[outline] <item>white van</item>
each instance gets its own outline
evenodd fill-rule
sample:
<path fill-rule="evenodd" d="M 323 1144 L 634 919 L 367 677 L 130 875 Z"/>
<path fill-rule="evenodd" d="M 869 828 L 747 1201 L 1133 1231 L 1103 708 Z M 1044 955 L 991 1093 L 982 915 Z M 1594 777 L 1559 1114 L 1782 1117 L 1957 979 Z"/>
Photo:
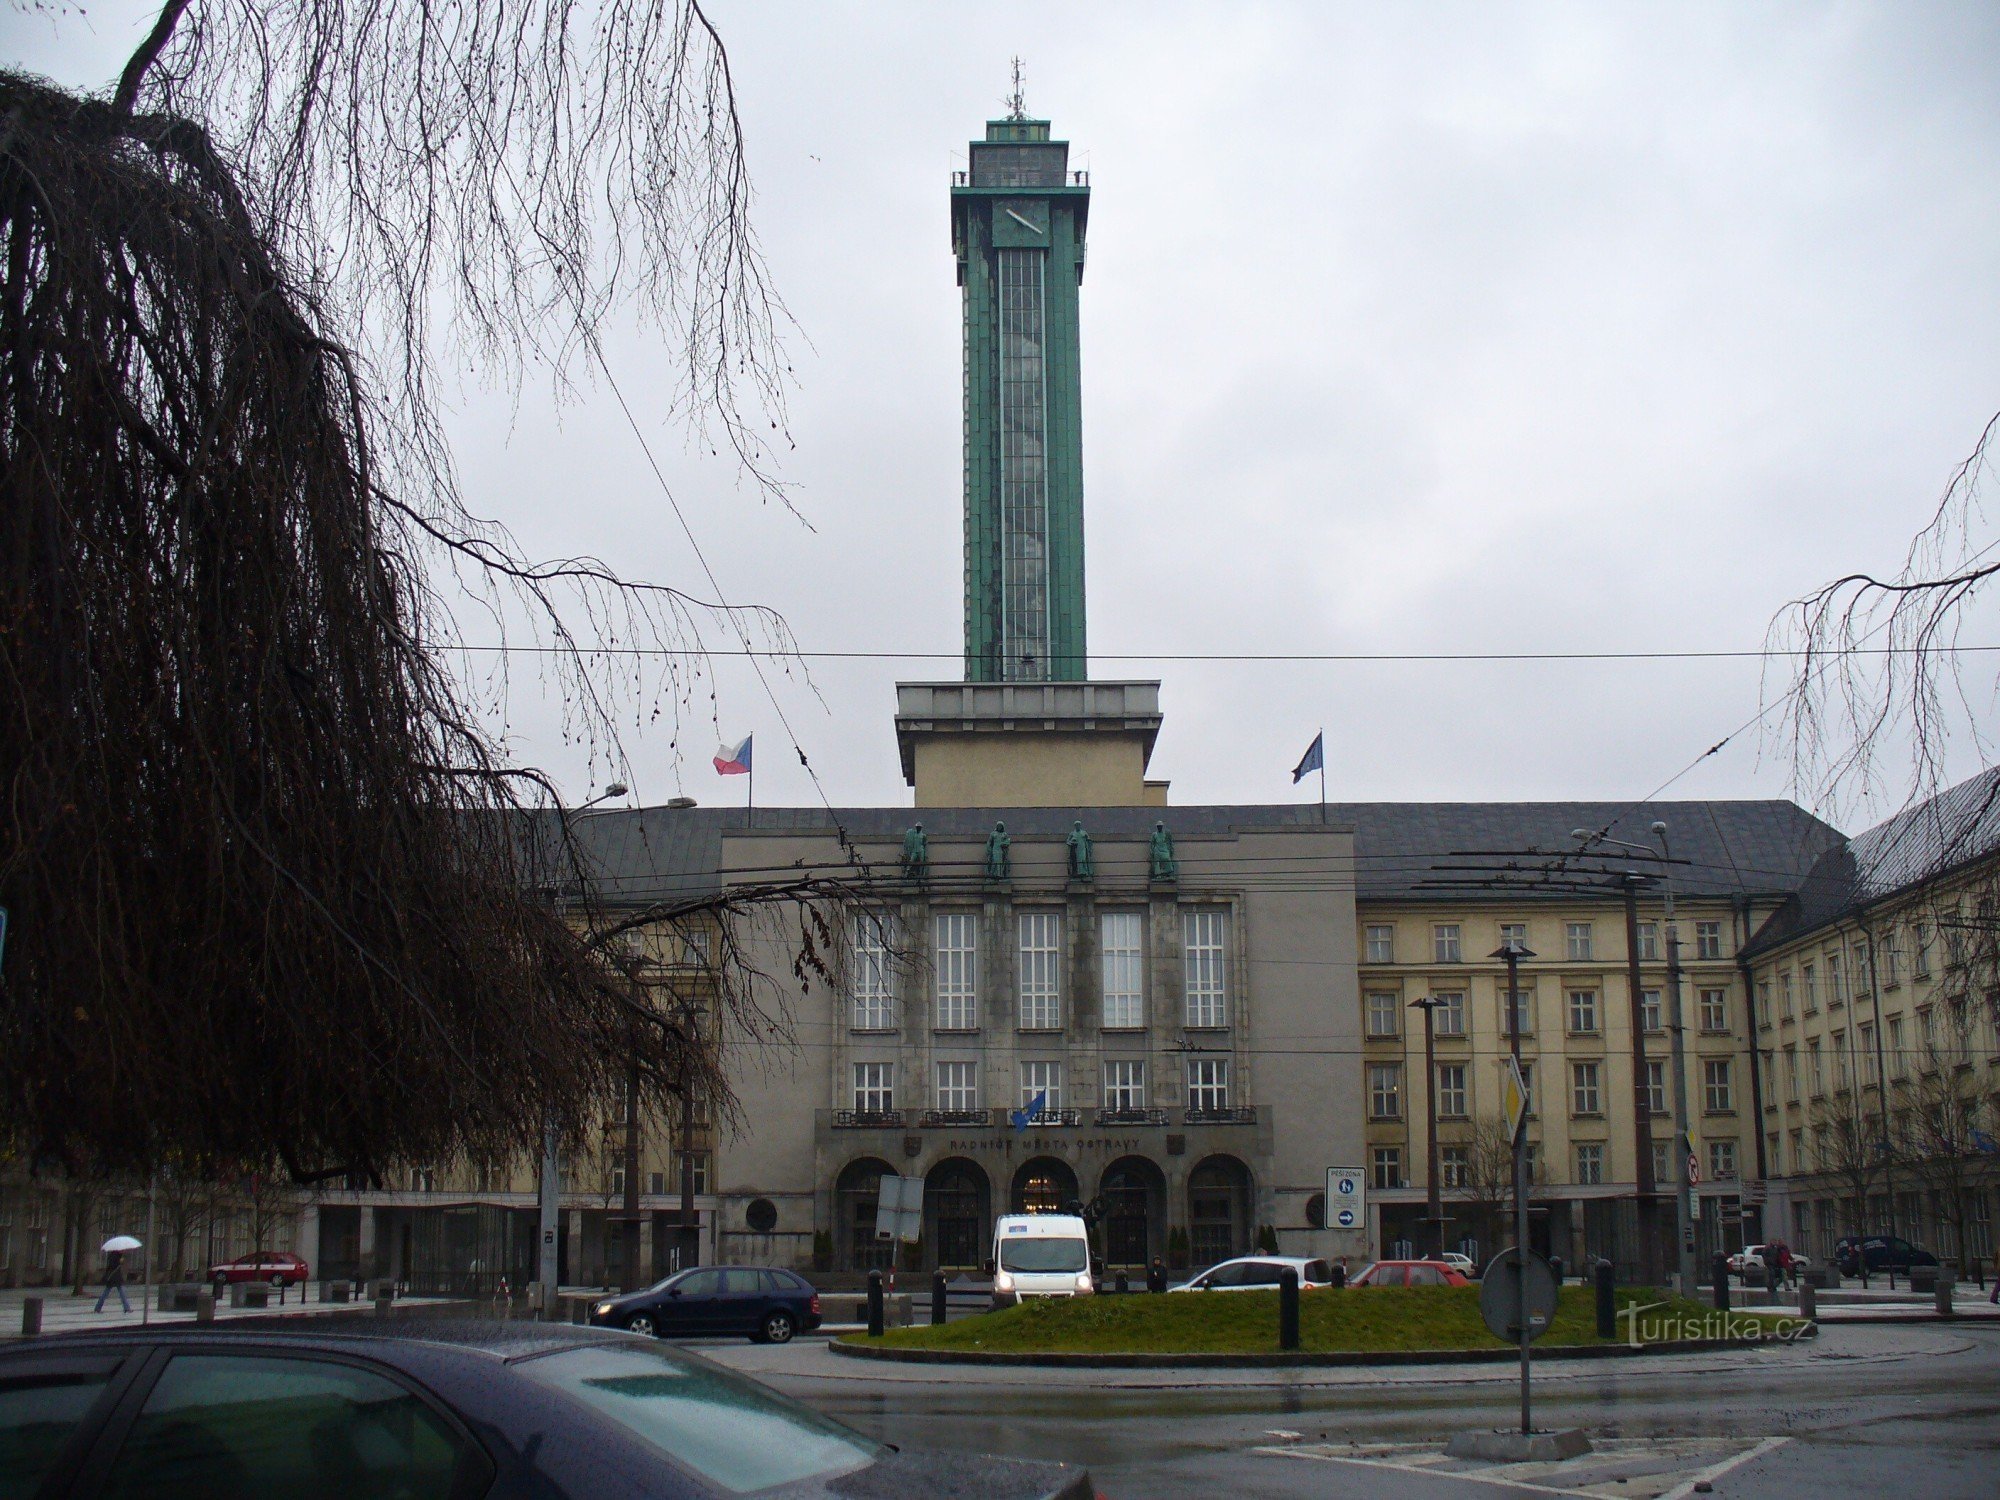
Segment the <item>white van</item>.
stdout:
<path fill-rule="evenodd" d="M 993 1298 L 996 1306 L 1009 1306 L 1026 1297 L 1065 1297 L 1091 1294 L 1094 1290 L 1086 1226 L 1079 1216 L 1058 1214 L 1002 1215 L 995 1227 Z"/>

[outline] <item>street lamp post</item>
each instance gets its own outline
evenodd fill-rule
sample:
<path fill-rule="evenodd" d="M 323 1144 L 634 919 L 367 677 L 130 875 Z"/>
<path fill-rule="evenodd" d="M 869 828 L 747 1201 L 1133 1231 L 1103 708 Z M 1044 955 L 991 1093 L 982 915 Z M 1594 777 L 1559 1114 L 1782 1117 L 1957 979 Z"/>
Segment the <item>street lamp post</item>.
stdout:
<path fill-rule="evenodd" d="M 559 1248 L 561 1173 L 560 1147 L 557 1123 L 552 1114 L 544 1119 L 541 1158 L 538 1177 L 538 1241 L 537 1275 L 542 1297 L 541 1313 L 546 1318 L 553 1318 L 557 1310 L 557 1285 L 559 1277 Z M 624 783 L 612 783 L 598 796 L 569 811 L 557 810 L 563 832 L 567 836 L 573 818 L 600 802 L 625 795 L 628 789 Z"/>
<path fill-rule="evenodd" d="M 1525 1291 L 1529 1242 L 1527 1117 L 1532 1113 L 1532 1092 L 1530 1088 L 1513 1145 L 1513 1186 L 1515 1206 L 1517 1273 L 1523 1294 L 1520 1343 L 1520 1391 L 1521 1431 L 1524 1438 L 1531 1432 L 1530 1382 L 1531 1376 L 1531 1341 L 1526 1326 Z M 1520 1070 L 1523 1023 L 1518 980 L 1518 963 L 1535 955 L 1522 942 L 1510 936 L 1492 956 L 1503 959 L 1507 969 L 1508 1017 L 1511 1036 L 1511 1056 L 1517 1076 Z"/>
<path fill-rule="evenodd" d="M 1435 1058 L 1434 1011 L 1440 1001 L 1429 995 L 1412 1002 L 1411 1007 L 1423 1011 L 1426 1083 L 1427 1119 L 1427 1215 L 1433 1227 L 1437 1258 L 1442 1260 L 1444 1253 L 1444 1220 L 1441 1209 L 1440 1174 L 1440 1150 L 1438 1136 L 1437 1076 Z"/>
<path fill-rule="evenodd" d="M 1663 868 L 1662 877 L 1668 973 L 1670 1048 L 1676 1135 L 1674 1158 L 1676 1185 L 1676 1217 L 1679 1294 L 1690 1297 L 1696 1284 L 1691 1171 L 1692 1144 L 1685 1067 L 1685 1036 L 1680 955 L 1671 872 Z M 1672 860 L 1665 822 L 1656 820 L 1651 829 L 1659 841 L 1663 862 Z"/>

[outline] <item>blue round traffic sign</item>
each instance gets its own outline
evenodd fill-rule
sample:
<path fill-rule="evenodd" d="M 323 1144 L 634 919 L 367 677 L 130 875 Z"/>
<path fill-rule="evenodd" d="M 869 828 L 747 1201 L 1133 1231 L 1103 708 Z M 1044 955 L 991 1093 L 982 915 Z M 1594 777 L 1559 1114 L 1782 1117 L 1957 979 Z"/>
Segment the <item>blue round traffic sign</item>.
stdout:
<path fill-rule="evenodd" d="M 1338 1227 L 1347 1228 L 1353 1227 L 1356 1221 L 1356 1215 L 1352 1209 L 1342 1209 L 1337 1215 Z"/>
<path fill-rule="evenodd" d="M 1337 1192 L 1343 1196 L 1352 1196 L 1357 1190 L 1356 1181 L 1352 1178 L 1340 1178 L 1337 1184 Z"/>

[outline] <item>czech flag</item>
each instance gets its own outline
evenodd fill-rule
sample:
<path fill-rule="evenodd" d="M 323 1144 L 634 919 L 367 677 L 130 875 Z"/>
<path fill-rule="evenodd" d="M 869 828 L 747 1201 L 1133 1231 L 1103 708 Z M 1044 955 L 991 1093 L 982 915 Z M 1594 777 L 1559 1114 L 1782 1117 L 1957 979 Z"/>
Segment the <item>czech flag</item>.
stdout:
<path fill-rule="evenodd" d="M 749 774 L 752 767 L 752 736 L 746 736 L 736 747 L 720 747 L 714 758 L 714 767 L 718 774 L 725 775 Z"/>

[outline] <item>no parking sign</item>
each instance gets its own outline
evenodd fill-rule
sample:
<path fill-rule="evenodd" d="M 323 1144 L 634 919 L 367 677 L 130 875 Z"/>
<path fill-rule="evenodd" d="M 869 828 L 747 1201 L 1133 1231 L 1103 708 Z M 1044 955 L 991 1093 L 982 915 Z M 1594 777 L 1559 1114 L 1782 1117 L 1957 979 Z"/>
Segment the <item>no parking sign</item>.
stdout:
<path fill-rule="evenodd" d="M 1365 1179 L 1359 1167 L 1334 1167 L 1327 1170 L 1325 1195 L 1326 1229 L 1357 1231 L 1365 1230 Z"/>

